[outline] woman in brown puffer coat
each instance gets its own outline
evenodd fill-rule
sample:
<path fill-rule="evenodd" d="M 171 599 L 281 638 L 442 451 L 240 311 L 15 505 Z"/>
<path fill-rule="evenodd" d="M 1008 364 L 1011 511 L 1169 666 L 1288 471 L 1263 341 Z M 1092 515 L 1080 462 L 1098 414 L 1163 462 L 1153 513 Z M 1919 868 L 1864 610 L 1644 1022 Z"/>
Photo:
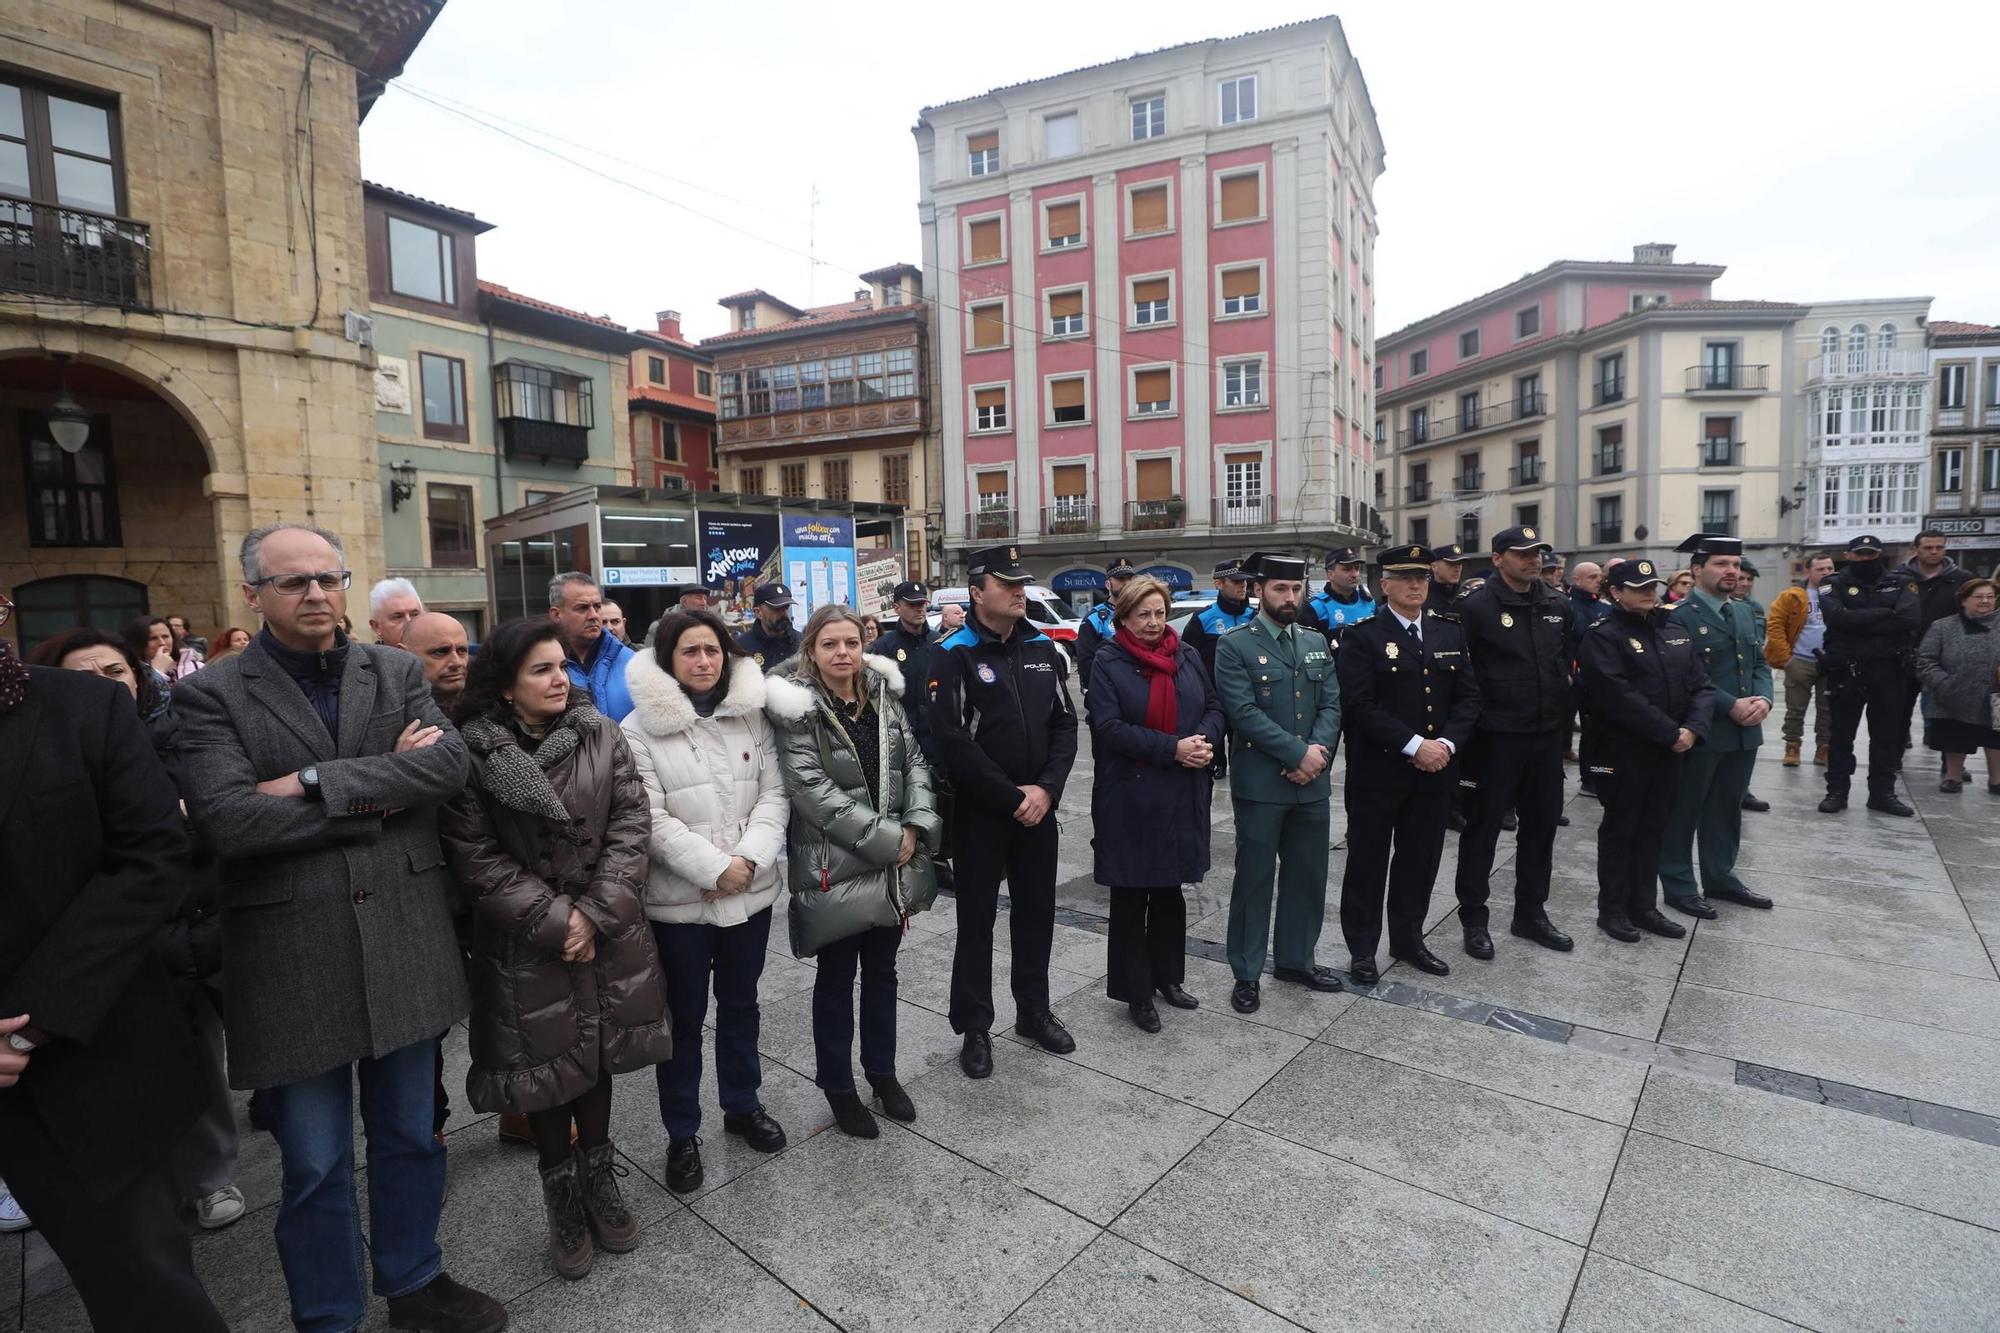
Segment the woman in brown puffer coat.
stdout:
<path fill-rule="evenodd" d="M 651 820 L 649 801 L 618 726 L 569 685 L 555 623 L 520 619 L 497 629 L 471 665 L 457 721 L 473 760 L 470 783 L 445 810 L 440 831 L 472 921 L 469 1102 L 478 1110 L 526 1114 L 538 1150 L 554 1261 L 561 1276 L 579 1279 L 591 1269 L 595 1247 L 621 1253 L 637 1246 L 639 1226 L 622 1202 L 609 1132 L 613 1075 L 650 1067 L 672 1053 L 663 977 L 641 904 Z"/>

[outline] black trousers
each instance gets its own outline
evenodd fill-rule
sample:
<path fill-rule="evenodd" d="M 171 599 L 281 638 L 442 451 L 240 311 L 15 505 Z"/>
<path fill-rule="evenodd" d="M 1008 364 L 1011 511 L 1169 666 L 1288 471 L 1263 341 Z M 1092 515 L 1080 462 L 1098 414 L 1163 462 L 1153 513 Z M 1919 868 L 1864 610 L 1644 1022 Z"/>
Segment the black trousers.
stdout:
<path fill-rule="evenodd" d="M 1457 789 L 1455 780 L 1450 788 L 1395 792 L 1365 788 L 1350 781 L 1345 788 L 1348 849 L 1340 897 L 1341 928 L 1352 959 L 1373 959 L 1381 939 L 1386 901 L 1390 951 L 1403 952 L 1422 946 L 1424 922 L 1445 843 L 1446 823 Z"/>
<path fill-rule="evenodd" d="M 1109 888 L 1109 911 L 1107 996 L 1133 1005 L 1150 1000 L 1155 989 L 1181 984 L 1185 977 L 1186 900 L 1179 885 L 1158 888 L 1115 886 Z"/>
<path fill-rule="evenodd" d="M 1598 757 L 1600 742 L 1599 732 L 1604 728 L 1593 718 L 1586 702 L 1579 693 L 1576 715 L 1578 732 L 1577 750 L 1580 785 L 1595 790 L 1595 776 L 1592 771 L 1593 765 L 1601 762 Z"/>
<path fill-rule="evenodd" d="M 1564 758 L 1569 738 L 1566 727 L 1531 733 L 1481 732 L 1471 758 L 1477 791 L 1460 844 L 1455 886 L 1462 926 L 1487 926 L 1489 883 L 1503 816 L 1511 809 L 1519 815 L 1515 867 L 1514 918 L 1521 921 L 1543 915 L 1549 892 L 1556 827 L 1561 812 Z"/>
<path fill-rule="evenodd" d="M 878 926 L 825 946 L 818 954 L 812 1006 L 817 1086 L 828 1092 L 854 1092 L 852 1058 L 855 1027 L 855 975 L 860 972 L 860 1050 L 863 1072 L 873 1079 L 896 1077 L 897 984 L 896 958 L 903 931 L 899 926 Z"/>
<path fill-rule="evenodd" d="M 1595 789 L 1604 809 L 1597 835 L 1599 899 L 1598 919 L 1624 921 L 1658 906 L 1657 885 L 1662 844 L 1677 785 L 1681 778 L 1685 757 L 1629 733 L 1607 727 L 1599 737 Z"/>
<path fill-rule="evenodd" d="M 175 1196 L 165 1162 L 107 1199 L 92 1198 L 21 1093 L 0 1093 L 0 1174 L 66 1269 L 97 1333 L 227 1333 L 227 1327 L 195 1275 L 189 1239 L 179 1220 Z"/>
<path fill-rule="evenodd" d="M 1826 780 L 1828 794 L 1847 797 L 1857 766 L 1855 743 L 1864 711 L 1867 717 L 1870 754 L 1867 783 L 1870 797 L 1893 795 L 1909 726 L 1910 706 L 1907 678 L 1897 660 L 1853 662 L 1851 673 L 1836 674 L 1828 681 L 1833 730 Z"/>
<path fill-rule="evenodd" d="M 949 1019 L 954 1032 L 990 1031 L 995 1018 L 992 994 L 992 951 L 999 885 L 1004 877 L 1010 897 L 1011 985 L 1018 1014 L 1041 1013 L 1049 1008 L 1048 968 L 1052 942 L 1058 834 L 1054 809 L 1034 828 L 1025 828 L 1008 815 L 973 809 L 961 802 L 955 815 L 954 838 L 957 928 Z"/>

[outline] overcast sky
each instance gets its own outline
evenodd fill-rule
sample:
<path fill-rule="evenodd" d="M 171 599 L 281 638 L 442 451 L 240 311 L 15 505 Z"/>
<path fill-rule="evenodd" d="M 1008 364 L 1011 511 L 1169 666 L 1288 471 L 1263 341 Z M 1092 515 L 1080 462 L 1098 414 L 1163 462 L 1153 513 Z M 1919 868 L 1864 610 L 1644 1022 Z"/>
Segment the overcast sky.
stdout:
<path fill-rule="evenodd" d="M 1726 264 L 1719 297 L 1796 300 L 1931 295 L 1933 317 L 2000 323 L 2000 114 L 1990 89 L 2000 45 L 2000 5 L 1988 3 L 1478 3 L 1357 0 L 1337 10 L 1367 79 L 1388 152 L 1377 187 L 1379 334 L 1563 258 L 1628 259 L 1634 242 L 1677 242 L 1679 260 Z M 400 82 L 380 100 L 361 130 L 368 178 L 474 212 L 496 227 L 479 241 L 481 276 L 547 300 L 649 327 L 655 309 L 678 308 L 696 338 L 724 329 L 717 296 L 757 286 L 800 305 L 842 300 L 863 270 L 920 256 L 913 124 L 920 108 L 1147 49 L 1312 18 L 1323 9 L 1264 0 L 1146 5 L 1018 0 L 978 9 L 1006 23 L 977 32 L 961 6 L 886 0 L 869 5 L 661 0 L 450 0 Z M 513 139 L 422 99 L 455 101 Z"/>

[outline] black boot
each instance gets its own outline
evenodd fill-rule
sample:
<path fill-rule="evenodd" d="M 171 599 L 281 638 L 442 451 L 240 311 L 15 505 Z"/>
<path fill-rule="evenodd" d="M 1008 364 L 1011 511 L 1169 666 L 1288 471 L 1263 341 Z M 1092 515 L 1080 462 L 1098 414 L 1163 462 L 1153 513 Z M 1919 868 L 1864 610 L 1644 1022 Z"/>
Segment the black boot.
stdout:
<path fill-rule="evenodd" d="M 874 1139 L 880 1137 L 879 1125 L 872 1113 L 864 1106 L 855 1092 L 851 1090 L 842 1092 L 829 1091 L 825 1094 L 840 1129 L 851 1136 L 863 1139 Z"/>
<path fill-rule="evenodd" d="M 672 1139 L 669 1144 L 666 1168 L 666 1182 L 670 1190 L 678 1194 L 686 1194 L 702 1188 L 704 1172 L 699 1150 L 700 1138 L 691 1136 L 684 1139 Z"/>
<path fill-rule="evenodd" d="M 508 1315 L 503 1305 L 492 1297 L 458 1283 L 447 1274 L 441 1273 L 426 1286 L 406 1295 L 387 1298 L 390 1328 L 425 1333 L 498 1333 L 507 1327 Z"/>
<path fill-rule="evenodd" d="M 881 1104 L 884 1114 L 895 1120 L 907 1124 L 915 1121 L 917 1114 L 912 1102 L 906 1091 L 893 1075 L 880 1077 L 868 1075 L 868 1081 Z"/>

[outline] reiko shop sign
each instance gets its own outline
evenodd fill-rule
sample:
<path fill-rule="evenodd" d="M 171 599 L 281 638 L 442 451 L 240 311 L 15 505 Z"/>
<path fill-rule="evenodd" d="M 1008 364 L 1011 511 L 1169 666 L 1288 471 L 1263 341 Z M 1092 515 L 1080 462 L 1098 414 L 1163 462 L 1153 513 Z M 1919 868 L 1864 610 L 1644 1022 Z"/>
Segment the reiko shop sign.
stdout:
<path fill-rule="evenodd" d="M 830 603 L 853 606 L 857 600 L 855 530 L 852 517 L 818 514 L 807 516 L 786 515 L 780 518 L 784 577 L 793 595 L 792 619 L 801 628 L 814 609 Z"/>

